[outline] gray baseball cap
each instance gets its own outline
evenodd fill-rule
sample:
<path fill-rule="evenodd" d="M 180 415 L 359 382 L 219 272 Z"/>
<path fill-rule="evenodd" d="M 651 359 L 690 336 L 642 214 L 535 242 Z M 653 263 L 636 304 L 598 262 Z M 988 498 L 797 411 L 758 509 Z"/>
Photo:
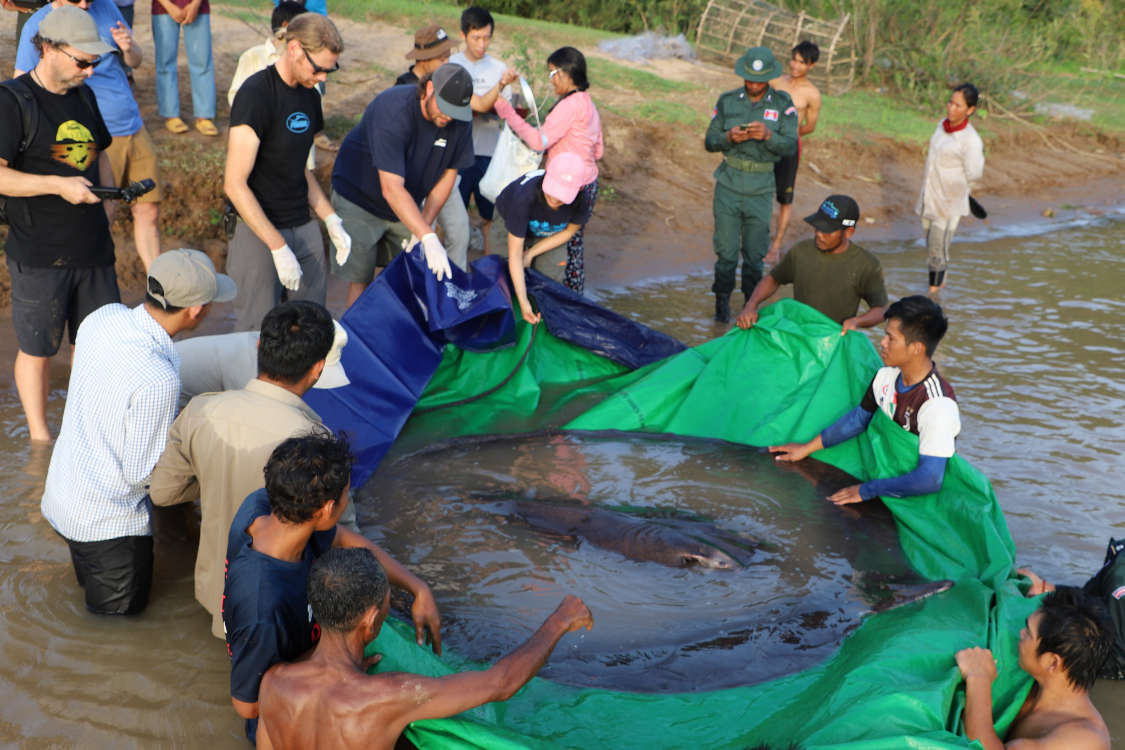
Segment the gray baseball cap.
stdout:
<path fill-rule="evenodd" d="M 151 265 L 148 273 L 150 294 L 165 306 L 184 308 L 216 302 L 231 302 L 237 294 L 237 286 L 230 277 L 216 272 L 213 263 L 205 253 L 191 249 L 179 249 L 166 252 L 158 256 Z M 159 282 L 162 293 L 152 292 L 152 280 Z"/>
<path fill-rule="evenodd" d="M 445 63 L 433 75 L 432 79 L 438 108 L 444 114 L 454 119 L 466 122 L 472 122 L 471 98 L 473 94 L 473 83 L 472 78 L 468 71 L 460 65 L 453 63 Z"/>
<path fill-rule="evenodd" d="M 39 32 L 41 36 L 54 42 L 66 44 L 80 52 L 100 56 L 116 51 L 116 47 L 107 43 L 100 37 L 96 23 L 89 13 L 75 6 L 66 5 L 49 12 L 39 25 Z"/>

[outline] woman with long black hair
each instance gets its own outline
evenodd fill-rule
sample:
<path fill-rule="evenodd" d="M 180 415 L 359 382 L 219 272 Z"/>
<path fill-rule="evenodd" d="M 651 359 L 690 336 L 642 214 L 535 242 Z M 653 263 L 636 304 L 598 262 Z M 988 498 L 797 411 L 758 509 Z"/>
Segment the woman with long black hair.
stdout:
<path fill-rule="evenodd" d="M 524 120 L 506 100 L 498 99 L 495 106 L 496 111 L 519 137 L 535 151 L 546 151 L 545 169 L 556 156 L 564 153 L 573 153 L 582 159 L 585 169 L 581 178 L 582 190 L 592 211 L 598 194 L 598 168 L 596 162 L 605 153 L 599 114 L 589 94 L 585 57 L 574 47 L 563 47 L 551 54 L 547 61 L 550 79 L 558 99 L 539 128 L 535 128 Z M 584 226 L 568 240 L 565 285 L 579 293 L 584 290 Z"/>

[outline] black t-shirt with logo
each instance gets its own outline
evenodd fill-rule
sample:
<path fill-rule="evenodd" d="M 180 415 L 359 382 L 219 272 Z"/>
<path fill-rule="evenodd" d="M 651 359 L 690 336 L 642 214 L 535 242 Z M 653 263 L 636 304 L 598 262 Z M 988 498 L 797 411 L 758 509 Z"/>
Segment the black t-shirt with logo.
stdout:
<path fill-rule="evenodd" d="M 348 134 L 341 145 L 333 170 L 332 188 L 343 197 L 384 221 L 399 221 L 383 196 L 378 171 L 383 171 L 404 177 L 406 190 L 417 203 L 422 202 L 448 169 L 460 170 L 476 164 L 472 143 L 472 123 L 453 119 L 441 129 L 422 115 L 417 86 L 395 86 L 379 94 L 368 106 L 359 125 Z"/>
<path fill-rule="evenodd" d="M 313 89 L 287 86 L 272 65 L 248 78 L 239 89 L 232 106 L 230 119 L 231 127 L 247 125 L 253 129 L 260 142 L 256 161 L 247 183 L 270 222 L 278 229 L 298 227 L 309 222 L 308 185 L 305 176 L 306 161 L 315 136 L 324 126 L 320 95 Z"/>
<path fill-rule="evenodd" d="M 38 122 L 33 139 L 24 153 L 19 155 L 23 126 L 20 110 L 14 94 L 6 89 L 0 90 L 0 156 L 11 168 L 27 174 L 84 177 L 95 186 L 100 185 L 98 162 L 99 154 L 113 142 L 90 91 L 89 105 L 77 89 L 56 95 L 40 87 L 29 73 L 19 78 L 33 93 L 38 107 Z M 55 194 L 22 198 L 6 198 L 6 210 L 9 220 L 9 234 L 4 250 L 12 261 L 25 266 L 71 268 L 98 267 L 114 264 L 114 246 L 102 203 L 73 205 Z"/>
<path fill-rule="evenodd" d="M 547 203 L 540 188 L 545 175 L 544 171 L 536 170 L 510 183 L 497 197 L 496 208 L 504 219 L 508 232 L 515 237 L 526 239 L 528 235 L 541 239 L 564 231 L 569 224 L 586 225 L 591 217 L 592 207 L 585 191 L 579 190 L 574 201 L 553 210 Z"/>

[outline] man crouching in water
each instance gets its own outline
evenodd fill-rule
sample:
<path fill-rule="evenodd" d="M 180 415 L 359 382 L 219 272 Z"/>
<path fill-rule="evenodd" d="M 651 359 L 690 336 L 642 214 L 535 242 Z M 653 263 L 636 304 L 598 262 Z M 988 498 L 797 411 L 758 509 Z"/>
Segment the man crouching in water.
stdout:
<path fill-rule="evenodd" d="M 315 562 L 307 580 L 308 600 L 323 633 L 317 646 L 292 663 L 279 663 L 267 671 L 262 680 L 259 701 L 260 715 L 257 739 L 258 750 L 323 747 L 391 750 L 407 725 L 414 721 L 449 717 L 483 704 L 510 698 L 541 669 L 563 635 L 593 625 L 593 617 L 580 599 L 569 595 L 531 638 L 487 670 L 467 672 L 434 678 L 400 672 L 366 675 L 364 671 L 378 661 L 378 656 L 364 660 L 364 650 L 378 635 L 389 610 L 389 591 L 384 569 L 367 549 L 332 549 Z"/>
<path fill-rule="evenodd" d="M 993 726 L 991 687 L 997 676 L 996 663 L 990 651 L 979 647 L 962 650 L 956 654 L 956 661 L 966 682 L 966 702 L 963 721 L 967 739 L 980 741 L 985 750 L 1047 748 L 1064 748 L 1068 750 L 1109 750 L 1111 743 L 1109 730 L 1088 695 L 1097 674 L 1113 648 L 1114 634 L 1102 605 L 1077 589 L 1062 588 L 1044 597 L 1039 609 L 1030 616 L 1020 633 L 1018 665 L 1036 681 L 1008 731 L 1006 743 L 1001 741 Z"/>

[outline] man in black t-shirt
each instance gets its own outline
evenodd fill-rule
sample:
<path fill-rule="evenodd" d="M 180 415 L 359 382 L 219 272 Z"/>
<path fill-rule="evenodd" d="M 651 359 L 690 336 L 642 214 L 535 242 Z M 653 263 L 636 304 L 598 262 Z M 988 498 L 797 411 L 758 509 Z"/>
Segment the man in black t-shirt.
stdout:
<path fill-rule="evenodd" d="M 309 207 L 324 221 L 340 262 L 346 262 L 352 241 L 305 162 L 315 135 L 324 128 L 320 97 L 313 88 L 338 67 L 337 60 L 345 45 L 332 22 L 317 13 L 306 13 L 291 20 L 286 31 L 286 46 L 277 62 L 247 79 L 237 93 L 231 111 L 231 124 L 224 187 L 240 218 L 228 251 L 227 272 L 236 281 L 239 291 L 235 301 L 236 331 L 257 331 L 265 314 L 284 299 L 305 299 L 324 305 L 326 301 L 326 274 L 323 242 L 315 219 L 309 217 Z"/>
<path fill-rule="evenodd" d="M 72 344 L 82 320 L 102 305 L 121 301 L 114 269 L 114 247 L 108 227 L 114 204 L 100 201 L 88 187 L 113 183 L 109 160 L 99 156 L 113 142 L 92 93 L 85 85 L 100 57 L 114 50 L 100 38 L 95 21 L 83 10 L 64 6 L 44 18 L 34 42 L 40 59 L 33 69 L 0 90 L 0 193 L 5 199 L 10 232 L 4 249 L 11 278 L 12 317 L 19 344 L 14 377 L 27 416 L 31 440 L 51 440 L 46 413 L 50 359 L 58 350 L 65 325 Z M 25 135 L 17 90 L 33 97 L 23 105 L 37 109 L 38 117 L 24 151 L 20 147 Z"/>
<path fill-rule="evenodd" d="M 233 519 L 228 536 L 222 618 L 231 661 L 231 693 L 233 707 L 247 722 L 247 735 L 253 742 L 258 712 L 258 692 L 263 673 L 274 664 L 299 657 L 317 643 L 321 633 L 306 596 L 306 584 L 311 563 L 330 548 L 365 548 L 371 551 L 385 570 L 390 585 L 418 593 L 413 609 L 417 645 L 432 642 L 434 653 L 441 654 L 440 615 L 428 587 L 375 544 L 359 534 L 337 525 L 348 503 L 351 467 L 354 459 L 346 442 L 322 430 L 284 440 L 272 453 L 265 467 L 265 488 L 248 495 Z"/>
<path fill-rule="evenodd" d="M 332 179 L 332 204 L 343 218 L 349 234 L 356 238 L 355 250 L 347 262 L 337 259 L 332 265 L 333 273 L 349 282 L 348 303 L 349 307 L 373 280 L 376 266 L 385 266 L 391 258 L 420 240 L 429 268 L 441 279 L 450 277 L 449 257 L 432 226 L 453 190 L 459 170 L 475 163 L 471 134 L 473 84 L 470 74 L 460 65 L 445 64 L 431 78 L 423 77 L 416 86 L 395 86 L 381 93 L 369 104 L 359 125 L 345 137 L 335 163 Z"/>

